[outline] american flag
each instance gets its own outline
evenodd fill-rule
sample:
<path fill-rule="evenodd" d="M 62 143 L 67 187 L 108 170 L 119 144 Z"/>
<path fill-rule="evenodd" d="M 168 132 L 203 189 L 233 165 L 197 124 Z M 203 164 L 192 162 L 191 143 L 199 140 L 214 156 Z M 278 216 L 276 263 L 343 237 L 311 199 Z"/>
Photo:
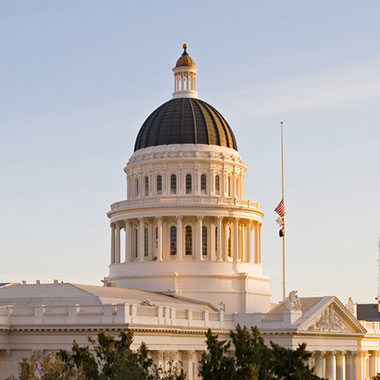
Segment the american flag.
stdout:
<path fill-rule="evenodd" d="M 274 211 L 278 213 L 278 214 L 281 218 L 285 216 L 285 207 L 283 199 L 282 199 L 278 205 L 274 210 Z"/>

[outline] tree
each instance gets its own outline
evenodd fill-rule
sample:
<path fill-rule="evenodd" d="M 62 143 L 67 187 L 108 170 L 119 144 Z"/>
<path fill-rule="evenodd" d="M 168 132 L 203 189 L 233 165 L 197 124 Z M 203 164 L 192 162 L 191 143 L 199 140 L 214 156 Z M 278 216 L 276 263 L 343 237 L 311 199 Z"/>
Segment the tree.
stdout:
<path fill-rule="evenodd" d="M 311 356 L 311 353 L 307 352 L 305 343 L 301 345 L 295 350 L 287 349 L 271 342 L 270 346 L 266 345 L 262 336 L 257 328 L 253 326 L 250 331 L 245 327 L 237 326 L 236 330 L 230 332 L 230 340 L 219 340 L 217 335 L 213 335 L 209 329 L 206 335 L 207 352 L 203 354 L 199 369 L 200 374 L 204 380 L 228 379 L 235 380 L 315 380 L 319 379 L 307 365 L 308 360 Z M 234 345 L 234 351 L 230 346 Z"/>
<path fill-rule="evenodd" d="M 133 351 L 131 347 L 133 340 L 133 334 L 129 329 L 125 332 L 121 332 L 118 338 L 108 336 L 103 332 L 98 333 L 96 340 L 89 338 L 91 346 L 80 346 L 74 341 L 71 351 L 62 350 L 57 353 L 52 353 L 45 356 L 34 355 L 29 359 L 23 359 L 21 374 L 18 380 L 141 380 L 186 380 L 186 375 L 179 363 L 170 362 L 167 370 L 165 371 L 155 365 L 152 359 L 149 355 L 148 349 L 144 342 L 141 344 L 137 351 Z"/>

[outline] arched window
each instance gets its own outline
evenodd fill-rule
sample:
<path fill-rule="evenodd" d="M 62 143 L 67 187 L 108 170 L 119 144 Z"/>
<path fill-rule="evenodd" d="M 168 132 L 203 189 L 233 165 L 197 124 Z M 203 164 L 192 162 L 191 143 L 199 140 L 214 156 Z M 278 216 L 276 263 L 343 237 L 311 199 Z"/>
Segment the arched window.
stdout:
<path fill-rule="evenodd" d="M 185 231 L 185 255 L 192 255 L 192 227 L 190 226 L 186 226 Z"/>
<path fill-rule="evenodd" d="M 192 192 L 192 176 L 189 174 L 187 174 L 186 177 L 186 194 L 191 194 Z"/>
<path fill-rule="evenodd" d="M 144 183 L 145 181 L 144 195 L 147 196 L 149 195 L 149 177 L 147 176 L 145 176 Z"/>
<path fill-rule="evenodd" d="M 206 194 L 207 187 L 206 176 L 207 175 L 203 174 L 201 176 L 201 194 Z"/>
<path fill-rule="evenodd" d="M 170 255 L 176 255 L 177 251 L 176 247 L 177 243 L 177 230 L 176 226 L 172 226 L 170 229 Z"/>
<path fill-rule="evenodd" d="M 156 186 L 157 194 L 160 195 L 161 195 L 162 191 L 162 177 L 161 175 L 157 175 L 156 182 Z"/>
<path fill-rule="evenodd" d="M 202 226 L 202 254 L 203 256 L 207 256 L 207 228 L 206 226 Z"/>
<path fill-rule="evenodd" d="M 216 175 L 215 178 L 215 190 L 216 194 L 218 194 L 219 196 L 220 192 L 220 179 L 219 175 Z"/>
<path fill-rule="evenodd" d="M 148 229 L 149 228 L 145 227 L 144 232 L 144 255 L 145 257 L 149 256 L 149 247 L 148 243 L 149 235 Z"/>
<path fill-rule="evenodd" d="M 177 178 L 175 174 L 172 174 L 170 180 L 171 195 L 172 194 L 176 194 L 177 192 Z"/>
<path fill-rule="evenodd" d="M 232 231 L 230 226 L 229 226 L 227 231 L 228 235 L 228 243 L 227 241 L 228 247 L 227 246 L 228 253 L 228 257 L 232 257 L 231 249 L 231 245 Z"/>
<path fill-rule="evenodd" d="M 135 180 L 135 192 L 137 198 L 139 194 L 139 181 L 137 177 Z"/>

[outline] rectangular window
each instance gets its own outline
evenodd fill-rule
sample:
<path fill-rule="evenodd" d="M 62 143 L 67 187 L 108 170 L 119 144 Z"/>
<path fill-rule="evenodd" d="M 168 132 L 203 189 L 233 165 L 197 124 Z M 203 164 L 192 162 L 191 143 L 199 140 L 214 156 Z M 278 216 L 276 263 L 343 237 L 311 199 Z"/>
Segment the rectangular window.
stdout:
<path fill-rule="evenodd" d="M 177 230 L 175 226 L 172 226 L 170 229 L 170 255 L 176 255 L 177 251 L 176 253 L 177 238 L 176 234 Z"/>
<path fill-rule="evenodd" d="M 145 196 L 148 196 L 149 194 L 149 178 L 147 175 L 145 178 Z"/>
<path fill-rule="evenodd" d="M 185 255 L 192 255 L 192 227 L 190 226 L 186 226 L 185 231 Z"/>
<path fill-rule="evenodd" d="M 135 234 L 135 256 L 137 259 L 138 255 L 138 230 L 136 227 Z"/>
<path fill-rule="evenodd" d="M 159 175 L 157 177 L 157 182 L 156 186 L 157 184 L 156 190 L 157 188 L 157 193 L 159 196 L 162 192 L 162 177 L 163 176 Z"/>
<path fill-rule="evenodd" d="M 218 247 L 218 227 L 215 227 L 215 253 L 217 253 Z"/>
<path fill-rule="evenodd" d="M 149 248 L 148 243 L 149 243 L 148 241 L 149 237 L 148 228 L 145 228 L 144 231 L 144 255 L 146 258 L 149 254 Z"/>
<path fill-rule="evenodd" d="M 203 256 L 207 256 L 207 228 L 208 227 L 204 226 L 202 228 L 202 254 Z"/>
<path fill-rule="evenodd" d="M 176 194 L 177 192 L 177 179 L 176 175 L 172 174 L 174 175 L 171 175 L 171 182 L 170 180 L 171 188 L 171 194 Z"/>
<path fill-rule="evenodd" d="M 207 175 L 203 174 L 201 176 L 201 194 L 206 194 L 207 188 L 206 176 Z"/>
<path fill-rule="evenodd" d="M 187 174 L 186 177 L 186 194 L 191 194 L 192 190 L 192 176 L 189 174 Z"/>

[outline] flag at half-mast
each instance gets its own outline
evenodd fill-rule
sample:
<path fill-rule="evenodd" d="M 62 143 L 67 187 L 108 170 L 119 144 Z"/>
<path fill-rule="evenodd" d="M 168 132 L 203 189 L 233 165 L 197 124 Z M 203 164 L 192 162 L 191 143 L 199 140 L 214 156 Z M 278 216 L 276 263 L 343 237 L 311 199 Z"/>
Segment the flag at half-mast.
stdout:
<path fill-rule="evenodd" d="M 278 205 L 274 210 L 282 219 L 285 215 L 285 207 L 283 199 L 281 199 L 280 203 Z"/>
<path fill-rule="evenodd" d="M 285 221 L 284 219 L 285 215 L 285 207 L 283 199 L 282 199 L 274 211 L 279 215 L 279 217 L 276 221 L 279 225 L 281 228 L 279 232 L 279 236 L 282 237 L 285 235 L 285 225 L 284 227 Z"/>

